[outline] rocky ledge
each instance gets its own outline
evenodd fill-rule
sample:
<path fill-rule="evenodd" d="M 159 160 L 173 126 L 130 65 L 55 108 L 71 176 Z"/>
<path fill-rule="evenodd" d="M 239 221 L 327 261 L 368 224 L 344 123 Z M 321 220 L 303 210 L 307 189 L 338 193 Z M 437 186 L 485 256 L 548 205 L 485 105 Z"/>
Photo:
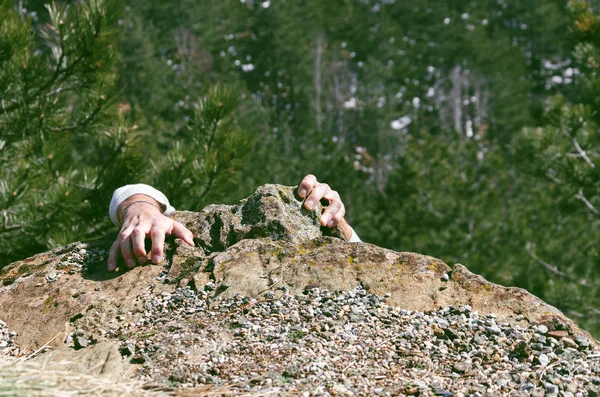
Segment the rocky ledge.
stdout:
<path fill-rule="evenodd" d="M 563 314 L 522 289 L 503 287 L 489 282 L 456 263 L 452 268 L 435 258 L 412 253 L 396 252 L 365 243 L 344 242 L 340 230 L 322 230 L 318 220 L 321 208 L 305 211 L 293 188 L 267 184 L 234 206 L 212 205 L 198 213 L 180 212 L 174 216 L 194 232 L 196 247 L 190 247 L 177 239 L 168 242 L 165 262 L 107 274 L 105 265 L 110 239 L 74 244 L 15 263 L 0 272 L 0 355 L 25 358 L 39 367 L 123 380 L 137 379 L 141 389 L 158 388 L 164 393 L 355 395 L 484 395 L 488 394 L 581 396 L 599 394 L 600 354 L 598 342 Z M 14 376 L 10 387 L 27 387 L 27 382 Z"/>

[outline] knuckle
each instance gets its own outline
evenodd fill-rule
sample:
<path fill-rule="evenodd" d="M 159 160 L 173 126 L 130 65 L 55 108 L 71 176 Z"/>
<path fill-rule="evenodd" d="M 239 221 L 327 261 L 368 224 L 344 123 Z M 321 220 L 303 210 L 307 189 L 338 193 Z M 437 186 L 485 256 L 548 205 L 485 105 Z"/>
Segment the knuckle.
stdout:
<path fill-rule="evenodd" d="M 145 247 L 143 246 L 135 246 L 133 250 L 136 256 L 144 255 L 146 253 L 145 251 Z"/>
<path fill-rule="evenodd" d="M 140 236 L 145 235 L 141 228 L 137 227 L 131 232 L 131 236 L 135 238 Z"/>

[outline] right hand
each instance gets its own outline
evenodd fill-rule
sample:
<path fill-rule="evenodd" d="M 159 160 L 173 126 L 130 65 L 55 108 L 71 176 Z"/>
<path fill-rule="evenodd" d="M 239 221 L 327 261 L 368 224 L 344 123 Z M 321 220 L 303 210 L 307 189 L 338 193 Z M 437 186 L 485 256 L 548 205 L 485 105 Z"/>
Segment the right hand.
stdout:
<path fill-rule="evenodd" d="M 193 234 L 184 225 L 162 214 L 157 203 L 156 207 L 146 202 L 138 202 L 128 207 L 124 215 L 121 230 L 117 238 L 111 247 L 107 263 L 108 271 L 115 271 L 117 267 L 117 260 L 120 252 L 128 268 L 134 268 L 136 263 L 143 264 L 147 263 L 147 253 L 145 247 L 145 240 L 148 236 L 152 239 L 151 259 L 153 263 L 158 264 L 162 259 L 165 239 L 165 235 L 173 235 L 180 238 L 190 245 L 194 247 Z M 123 208 L 135 200 L 141 199 L 133 196 L 121 204 Z M 151 198 L 144 195 L 142 200 L 150 202 L 155 201 Z"/>

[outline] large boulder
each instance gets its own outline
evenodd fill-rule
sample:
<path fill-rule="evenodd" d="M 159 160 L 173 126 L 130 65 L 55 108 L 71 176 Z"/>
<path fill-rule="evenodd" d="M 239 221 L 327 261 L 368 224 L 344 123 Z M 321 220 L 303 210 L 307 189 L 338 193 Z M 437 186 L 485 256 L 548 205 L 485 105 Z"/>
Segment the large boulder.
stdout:
<path fill-rule="evenodd" d="M 173 382 L 185 378 L 188 383 L 206 383 L 208 378 L 172 377 L 151 369 L 151 362 L 161 362 L 149 350 L 141 356 L 138 348 L 160 332 L 158 328 L 191 329 L 188 320 L 195 313 L 192 306 L 180 319 L 188 325 L 177 324 L 177 318 L 153 321 L 176 306 L 163 305 L 174 295 L 185 301 L 201 296 L 203 300 L 196 312 L 208 313 L 221 302 L 232 302 L 245 296 L 245 305 L 286 296 L 310 296 L 321 291 L 350 291 L 358 289 L 384 298 L 386 306 L 399 308 L 408 312 L 433 312 L 441 308 L 462 308 L 483 317 L 490 315 L 495 323 L 520 329 L 541 329 L 548 337 L 592 349 L 598 347 L 598 342 L 558 310 L 522 289 L 505 287 L 491 283 L 459 264 L 452 267 L 437 259 L 415 253 L 393 251 L 365 243 L 351 243 L 344 240 L 341 230 L 322 228 L 319 223 L 320 205 L 312 211 L 305 210 L 293 187 L 266 185 L 258 188 L 252 196 L 232 206 L 211 204 L 200 212 L 178 212 L 173 216 L 194 232 L 196 247 L 190 247 L 178 239 L 167 241 L 164 263 L 107 273 L 106 257 L 113 238 L 73 244 L 11 264 L 0 271 L 0 318 L 14 334 L 0 351 L 27 357 L 43 366 L 105 376 L 134 377 L 143 372 L 146 381 Z M 216 321 L 210 326 L 212 343 L 226 343 L 234 337 L 231 329 L 219 328 Z M 307 332 L 301 326 L 297 336 Z M 152 314 L 159 305 L 162 311 Z"/>

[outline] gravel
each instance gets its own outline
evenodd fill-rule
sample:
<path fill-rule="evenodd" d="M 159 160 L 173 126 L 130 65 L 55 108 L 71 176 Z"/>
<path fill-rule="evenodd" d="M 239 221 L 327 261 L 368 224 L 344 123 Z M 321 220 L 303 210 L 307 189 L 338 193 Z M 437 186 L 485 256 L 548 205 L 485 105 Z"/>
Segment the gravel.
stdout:
<path fill-rule="evenodd" d="M 10 357 L 17 357 L 20 353 L 20 348 L 16 345 L 14 340 L 17 335 L 16 331 L 9 331 L 8 326 L 4 321 L 0 320 L 0 359 Z"/>
<path fill-rule="evenodd" d="M 237 296 L 227 300 L 213 299 L 215 284 L 209 283 L 197 292 L 188 287 L 178 289 L 173 293 L 154 294 L 151 288 L 139 298 L 139 310 L 118 316 L 110 329 L 102 332 L 104 336 L 122 340 L 121 354 L 127 359 L 142 365 L 138 375 L 143 382 L 160 383 L 179 388 L 191 388 L 205 384 L 214 384 L 231 393 L 322 395 L 397 395 L 480 396 L 491 393 L 516 395 L 597 396 L 600 392 L 600 355 L 589 340 L 550 336 L 547 326 L 531 325 L 528 329 L 496 321 L 495 315 L 481 316 L 469 307 L 446 307 L 433 312 L 416 312 L 388 306 L 385 297 L 370 294 L 361 287 L 345 292 L 331 292 L 314 288 L 296 296 L 283 289 L 267 292 L 256 298 Z"/>

